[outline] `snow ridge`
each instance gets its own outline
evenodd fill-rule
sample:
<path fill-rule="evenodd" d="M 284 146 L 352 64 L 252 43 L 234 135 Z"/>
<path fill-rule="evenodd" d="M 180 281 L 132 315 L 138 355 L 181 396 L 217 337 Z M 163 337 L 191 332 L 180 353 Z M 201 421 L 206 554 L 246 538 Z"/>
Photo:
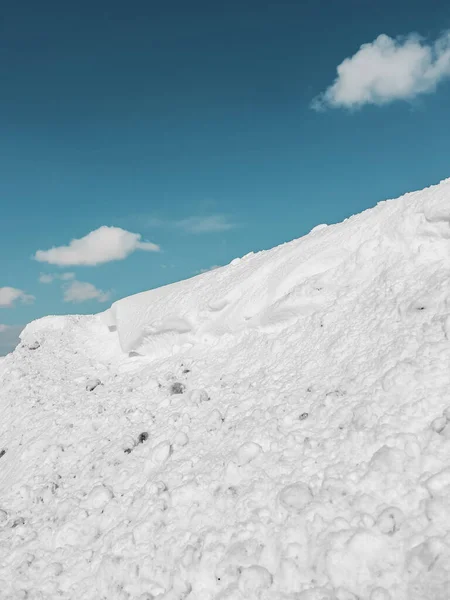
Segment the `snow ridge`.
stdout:
<path fill-rule="evenodd" d="M 269 251 L 249 255 L 222 268 L 176 284 L 120 300 L 100 316 L 46 317 L 27 326 L 18 349 L 0 362 L 0 598 L 116 600 L 448 600 L 450 593 L 450 179 L 438 185 L 379 205 L 338 225 L 316 228 L 309 235 Z"/>

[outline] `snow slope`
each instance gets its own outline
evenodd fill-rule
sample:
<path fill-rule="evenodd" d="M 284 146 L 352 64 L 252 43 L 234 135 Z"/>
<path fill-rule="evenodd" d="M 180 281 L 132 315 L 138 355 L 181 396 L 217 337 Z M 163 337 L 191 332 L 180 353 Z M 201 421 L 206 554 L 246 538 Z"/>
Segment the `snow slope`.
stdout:
<path fill-rule="evenodd" d="M 46 318 L 27 325 L 17 351 L 0 361 L 0 549 L 0 598 L 116 600 L 449 600 L 450 587 L 450 179 L 437 186 L 387 202 L 337 225 L 316 227 L 308 236 L 266 252 L 251 255 L 196 278 L 120 300 L 102 315 Z"/>

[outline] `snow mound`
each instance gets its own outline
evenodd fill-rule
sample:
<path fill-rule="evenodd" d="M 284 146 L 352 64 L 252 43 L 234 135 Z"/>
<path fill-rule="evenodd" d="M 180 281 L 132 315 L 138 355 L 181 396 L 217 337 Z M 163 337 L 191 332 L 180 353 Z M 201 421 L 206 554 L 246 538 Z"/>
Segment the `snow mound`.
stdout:
<path fill-rule="evenodd" d="M 409 194 L 395 201 L 383 202 L 376 207 L 335 226 L 318 226 L 307 236 L 269 251 L 252 254 L 233 261 L 229 266 L 200 275 L 193 279 L 139 294 L 115 302 L 104 314 L 105 323 L 117 332 L 123 350 L 158 357 L 202 344 L 216 343 L 222 336 L 255 329 L 276 333 L 300 320 L 319 313 L 325 313 L 333 306 L 343 285 L 355 284 L 367 277 L 378 275 L 401 259 L 407 263 L 412 256 L 443 258 L 447 255 L 450 236 L 450 211 L 448 197 L 450 184 L 447 180 L 439 186 L 430 189 L 426 195 L 422 193 Z"/>
<path fill-rule="evenodd" d="M 266 252 L 251 255 L 193 279 L 121 300 L 100 316 L 48 317 L 27 325 L 18 348 L 0 362 L 0 597 L 6 599 L 104 600 L 449 600 L 450 591 L 450 186 L 450 181 L 379 205 L 340 224 L 315 228 L 308 236 Z"/>

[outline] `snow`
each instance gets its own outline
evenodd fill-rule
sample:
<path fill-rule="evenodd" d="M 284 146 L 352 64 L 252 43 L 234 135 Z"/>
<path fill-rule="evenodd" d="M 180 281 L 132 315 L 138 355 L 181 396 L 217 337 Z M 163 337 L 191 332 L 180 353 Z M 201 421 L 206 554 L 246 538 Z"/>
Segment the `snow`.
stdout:
<path fill-rule="evenodd" d="M 300 512 L 306 507 L 308 503 L 312 501 L 313 497 L 311 490 L 305 483 L 296 483 L 287 486 L 280 492 L 279 497 L 280 504 L 289 510 Z"/>
<path fill-rule="evenodd" d="M 69 600 L 447 600 L 450 596 L 450 179 L 438 185 L 379 205 L 338 225 L 318 226 L 308 236 L 273 249 L 234 260 L 231 264 L 183 282 L 120 300 L 99 316 L 48 317 L 27 325 L 17 350 L 0 361 L 0 597 L 5 600 L 58 598 Z"/>

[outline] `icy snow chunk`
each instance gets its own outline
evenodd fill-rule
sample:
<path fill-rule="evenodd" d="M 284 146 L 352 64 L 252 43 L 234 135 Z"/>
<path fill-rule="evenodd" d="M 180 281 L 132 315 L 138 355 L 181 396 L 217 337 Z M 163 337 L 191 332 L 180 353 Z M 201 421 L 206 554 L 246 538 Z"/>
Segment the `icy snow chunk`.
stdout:
<path fill-rule="evenodd" d="M 249 463 L 255 459 L 262 451 L 262 447 L 258 444 L 254 442 L 246 442 L 239 447 L 236 453 L 236 458 L 238 466 L 243 466 Z"/>
<path fill-rule="evenodd" d="M 425 484 L 431 496 L 433 497 L 445 494 L 450 491 L 450 468 L 446 468 L 426 480 Z"/>
<path fill-rule="evenodd" d="M 174 442 L 174 444 L 178 446 L 182 447 L 188 444 L 189 440 L 188 436 L 184 432 L 180 431 L 175 435 Z"/>
<path fill-rule="evenodd" d="M 287 486 L 280 492 L 278 497 L 281 505 L 288 510 L 296 512 L 300 512 L 312 501 L 313 497 L 311 489 L 305 483 L 296 483 Z"/>
<path fill-rule="evenodd" d="M 167 441 L 163 441 L 154 447 L 152 451 L 152 459 L 155 463 L 162 464 L 166 462 L 172 453 L 173 449 L 171 444 Z"/>
<path fill-rule="evenodd" d="M 370 468 L 373 470 L 383 472 L 400 472 L 403 470 L 405 461 L 405 454 L 398 449 L 384 445 L 374 453 L 370 462 Z"/>
<path fill-rule="evenodd" d="M 327 228 L 329 226 L 326 224 L 318 224 L 311 229 L 309 233 L 311 234 L 322 230 Z"/>
<path fill-rule="evenodd" d="M 431 429 L 437 433 L 439 434 L 443 432 L 448 422 L 445 416 L 441 417 L 439 417 L 433 420 L 431 424 Z"/>
<path fill-rule="evenodd" d="M 30 350 L 35 350 L 40 348 L 40 344 L 37 340 L 27 345 L 27 348 Z"/>
<path fill-rule="evenodd" d="M 424 214 L 427 221 L 432 222 L 446 222 L 450 225 L 450 204 L 446 198 L 447 201 L 440 203 L 429 203 L 424 206 Z"/>
<path fill-rule="evenodd" d="M 222 415 L 218 409 L 214 409 L 209 415 L 207 419 L 206 426 L 207 431 L 211 432 L 219 430 L 222 426 L 224 419 Z"/>
<path fill-rule="evenodd" d="M 252 565 L 252 566 L 242 569 L 239 580 L 239 590 L 244 594 L 246 598 L 259 598 L 263 591 L 267 590 L 272 584 L 273 578 L 270 572 L 264 567 L 256 565 Z"/>
<path fill-rule="evenodd" d="M 110 488 L 102 484 L 98 484 L 92 489 L 84 502 L 84 506 L 91 509 L 103 509 L 109 502 L 113 497 L 113 493 Z"/>
<path fill-rule="evenodd" d="M 92 391 L 101 384 L 101 383 L 100 379 L 96 378 L 90 378 L 86 383 L 86 390 L 88 391 Z"/>
<path fill-rule="evenodd" d="M 383 533 L 389 535 L 393 535 L 400 527 L 403 522 L 405 517 L 401 510 L 395 507 L 388 507 L 381 512 L 377 519 L 376 524 L 379 530 Z"/>
<path fill-rule="evenodd" d="M 194 389 L 190 394 L 190 401 L 194 404 L 198 406 L 203 403 L 210 401 L 210 398 L 206 390 L 202 389 Z"/>

